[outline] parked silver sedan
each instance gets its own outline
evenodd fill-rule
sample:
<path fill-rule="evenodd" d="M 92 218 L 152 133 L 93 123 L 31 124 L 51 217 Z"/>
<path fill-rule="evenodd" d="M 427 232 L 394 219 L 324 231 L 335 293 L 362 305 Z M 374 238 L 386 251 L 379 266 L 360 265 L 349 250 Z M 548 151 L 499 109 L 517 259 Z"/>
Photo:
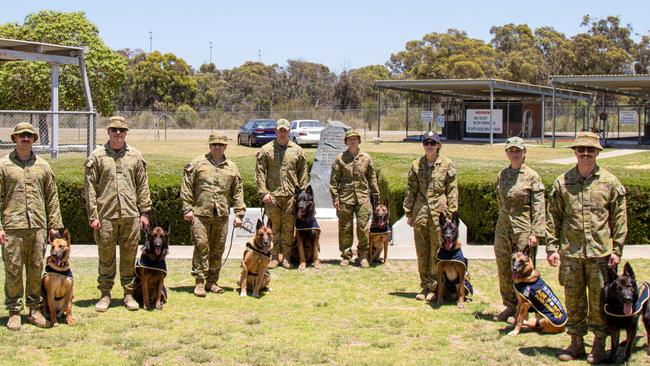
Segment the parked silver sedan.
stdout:
<path fill-rule="evenodd" d="M 295 143 L 299 145 L 307 145 L 318 144 L 320 140 L 321 131 L 323 130 L 324 126 L 319 120 L 294 120 L 291 122 L 290 129 L 289 138 Z"/>

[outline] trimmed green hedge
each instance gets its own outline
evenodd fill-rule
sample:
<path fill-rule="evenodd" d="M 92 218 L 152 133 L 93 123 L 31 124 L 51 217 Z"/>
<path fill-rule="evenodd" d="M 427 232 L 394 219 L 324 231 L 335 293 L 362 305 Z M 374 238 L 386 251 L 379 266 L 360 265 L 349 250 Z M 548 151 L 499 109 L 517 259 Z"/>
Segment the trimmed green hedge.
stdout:
<path fill-rule="evenodd" d="M 494 183 L 488 178 L 496 175 L 484 173 L 483 177 L 470 177 L 467 173 L 459 181 L 460 216 L 468 228 L 468 240 L 473 243 L 492 243 L 498 212 Z M 179 192 L 181 179 L 180 167 L 178 178 L 166 174 L 159 176 L 150 174 L 150 186 L 153 204 L 152 221 L 170 224 L 170 233 L 171 243 L 175 245 L 192 245 L 188 224 L 182 220 Z M 80 177 L 72 177 L 62 178 L 57 175 L 57 181 L 64 224 L 71 232 L 75 243 L 93 243 L 92 231 L 88 227 L 82 183 Z M 628 193 L 628 233 L 627 242 L 637 244 L 650 243 L 650 183 L 643 182 L 637 183 L 624 182 Z M 397 221 L 403 214 L 402 204 L 405 196 L 406 178 L 390 175 L 391 182 L 384 178 L 384 174 L 379 170 L 379 184 L 382 197 L 388 196 L 390 200 L 391 222 Z M 244 177 L 244 190 L 245 202 L 248 207 L 260 207 L 258 191 L 251 173 L 246 175 L 248 169 L 243 169 L 242 173 Z M 552 181 L 543 178 L 548 194 Z"/>

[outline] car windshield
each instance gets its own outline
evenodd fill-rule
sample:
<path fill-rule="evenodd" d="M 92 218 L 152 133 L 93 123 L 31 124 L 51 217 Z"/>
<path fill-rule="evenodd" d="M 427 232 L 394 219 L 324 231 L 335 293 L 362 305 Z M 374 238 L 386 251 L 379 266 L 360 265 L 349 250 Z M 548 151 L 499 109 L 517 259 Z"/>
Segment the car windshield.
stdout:
<path fill-rule="evenodd" d="M 273 120 L 265 120 L 261 121 L 257 121 L 255 122 L 255 126 L 258 128 L 275 128 L 276 122 Z"/>
<path fill-rule="evenodd" d="M 300 123 L 300 127 L 322 127 L 322 123 L 318 121 L 305 121 Z"/>

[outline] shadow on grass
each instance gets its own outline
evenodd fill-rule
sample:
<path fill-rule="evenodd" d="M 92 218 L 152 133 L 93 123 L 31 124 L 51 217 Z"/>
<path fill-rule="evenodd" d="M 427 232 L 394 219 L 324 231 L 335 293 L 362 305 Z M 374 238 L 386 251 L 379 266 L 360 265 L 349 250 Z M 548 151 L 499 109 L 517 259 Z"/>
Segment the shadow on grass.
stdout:
<path fill-rule="evenodd" d="M 95 299 L 87 299 L 83 300 L 73 301 L 73 304 L 78 307 L 83 308 L 94 307 L 95 305 L 99 300 L 99 298 Z M 111 300 L 110 307 L 121 306 L 123 306 L 123 302 L 121 298 L 119 299 L 112 298 Z"/>
<path fill-rule="evenodd" d="M 540 355 L 544 355 L 552 357 L 555 357 L 563 351 L 563 349 L 554 347 L 546 346 L 539 347 L 522 347 L 518 349 L 520 353 L 530 357 L 536 357 Z"/>
<path fill-rule="evenodd" d="M 389 292 L 389 295 L 394 296 L 405 298 L 415 299 L 415 298 L 418 293 L 419 292 L 413 292 L 399 291 L 395 291 L 393 292 Z"/>
<path fill-rule="evenodd" d="M 481 312 L 476 312 L 473 314 L 476 319 L 477 319 L 494 322 L 498 323 L 501 321 L 497 321 L 494 314 L 492 314 Z"/>

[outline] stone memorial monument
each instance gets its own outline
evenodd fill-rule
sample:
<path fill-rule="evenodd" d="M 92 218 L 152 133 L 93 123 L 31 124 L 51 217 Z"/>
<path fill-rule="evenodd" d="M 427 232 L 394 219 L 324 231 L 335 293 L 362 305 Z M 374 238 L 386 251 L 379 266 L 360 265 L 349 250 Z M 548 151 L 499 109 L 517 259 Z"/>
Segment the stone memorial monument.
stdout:
<path fill-rule="evenodd" d="M 315 158 L 310 174 L 311 178 L 310 184 L 314 192 L 315 204 L 317 208 L 333 208 L 330 192 L 330 177 L 332 165 L 338 154 L 346 150 L 347 146 L 344 143 L 344 138 L 345 132 L 351 128 L 343 123 L 338 121 L 330 121 L 322 131 Z"/>

